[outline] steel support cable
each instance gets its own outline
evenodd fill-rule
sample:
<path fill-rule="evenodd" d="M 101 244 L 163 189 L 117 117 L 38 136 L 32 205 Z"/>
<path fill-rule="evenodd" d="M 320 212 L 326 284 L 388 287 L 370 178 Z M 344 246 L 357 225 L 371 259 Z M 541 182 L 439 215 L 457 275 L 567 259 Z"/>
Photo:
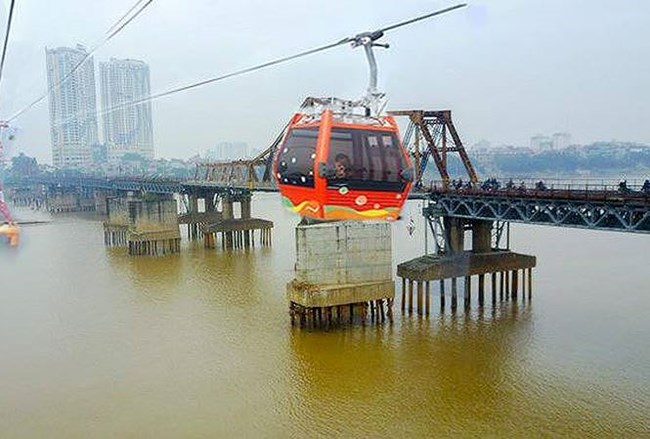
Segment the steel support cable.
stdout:
<path fill-rule="evenodd" d="M 103 46 L 119 33 L 151 4 L 154 0 L 148 0 L 142 5 L 145 0 L 137 0 L 137 2 L 115 23 L 105 33 L 105 37 L 90 50 L 76 65 L 55 84 L 49 87 L 47 91 L 32 102 L 9 118 L 7 122 L 11 122 L 38 104 L 54 90 L 65 82 L 78 70 Z M 140 4 L 141 6 L 131 16 L 127 18 L 131 12 L 135 10 Z"/>
<path fill-rule="evenodd" d="M 0 81 L 1 79 L 7 50 L 10 31 L 13 15 L 14 4 L 14 0 L 12 0 L 10 6 L 8 17 L 7 26 L 4 39 L 2 55 L 0 63 Z M 4 155 L 3 146 L 0 138 L 0 165 L 4 159 Z M 8 125 L 4 122 L 0 122 L 0 131 Z M 2 182 L 0 179 L 0 202 L 3 203 L 1 195 L 2 189 Z"/>
<path fill-rule="evenodd" d="M 12 21 L 15 2 L 15 0 L 11 0 L 9 11 L 6 31 L 3 45 L 2 56 L 0 62 L 0 82 L 1 82 L 6 56 L 9 38 Z"/>
<path fill-rule="evenodd" d="M 137 2 L 133 4 L 129 10 L 118 19 L 106 32 L 106 34 L 110 34 L 111 33 L 119 26 L 121 22 L 127 18 L 141 3 L 145 1 L 146 0 L 138 0 Z"/>
<path fill-rule="evenodd" d="M 146 98 L 138 99 L 118 105 L 100 112 L 95 112 L 94 115 L 104 115 L 111 112 L 146 103 L 168 96 L 219 81 L 249 73 L 306 56 L 330 49 L 348 43 L 357 43 L 363 38 L 371 37 L 376 39 L 382 36 L 384 32 L 408 25 L 416 22 L 452 11 L 467 6 L 463 3 L 450 7 L 432 12 L 428 14 L 394 24 L 373 32 L 367 32 L 344 38 L 339 41 L 267 62 L 251 67 L 246 68 L 179 87 L 163 92 L 155 94 Z M 60 123 L 65 123 L 72 119 L 76 119 L 76 115 Z"/>

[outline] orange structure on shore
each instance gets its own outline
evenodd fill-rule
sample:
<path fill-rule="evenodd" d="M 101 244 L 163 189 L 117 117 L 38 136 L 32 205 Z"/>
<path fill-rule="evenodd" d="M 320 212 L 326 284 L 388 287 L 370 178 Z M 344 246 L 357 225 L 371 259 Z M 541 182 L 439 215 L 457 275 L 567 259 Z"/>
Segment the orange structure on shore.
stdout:
<path fill-rule="evenodd" d="M 7 241 L 10 246 L 17 246 L 19 242 L 20 230 L 16 224 L 12 223 L 6 223 L 0 226 L 0 236 L 6 237 Z"/>

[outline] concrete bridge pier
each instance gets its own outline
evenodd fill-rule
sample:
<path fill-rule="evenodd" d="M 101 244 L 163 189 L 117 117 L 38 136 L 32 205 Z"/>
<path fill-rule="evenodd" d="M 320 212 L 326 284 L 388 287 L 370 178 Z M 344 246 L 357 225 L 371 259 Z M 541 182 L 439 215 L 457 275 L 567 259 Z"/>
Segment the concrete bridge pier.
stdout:
<path fill-rule="evenodd" d="M 390 224 L 383 222 L 359 222 L 339 221 L 307 225 L 297 225 L 296 230 L 297 259 L 295 266 L 295 277 L 287 286 L 287 296 L 292 324 L 297 324 L 304 328 L 327 329 L 357 322 L 364 323 L 380 323 L 392 318 L 392 307 L 394 296 L 394 283 L 392 277 L 392 253 Z"/>
<path fill-rule="evenodd" d="M 249 193 L 247 196 L 242 197 L 240 204 L 241 214 L 242 219 L 251 219 L 251 209 L 252 197 Z M 251 242 L 254 240 L 253 236 L 254 232 L 249 230 L 243 230 L 243 245 L 246 249 L 251 246 Z M 267 244 L 270 245 L 270 242 Z"/>
<path fill-rule="evenodd" d="M 35 209 L 39 209 L 45 205 L 43 194 L 44 192 L 42 185 L 38 184 L 32 184 L 30 185 L 21 186 L 7 189 L 7 195 L 11 200 L 13 206 L 20 207 L 30 207 Z"/>
<path fill-rule="evenodd" d="M 141 200 L 131 201 L 128 207 L 131 226 L 127 235 L 128 250 L 130 255 L 144 255 L 157 256 L 180 252 L 180 233 L 178 225 L 176 201 L 170 197 L 162 197 L 157 200 Z"/>
<path fill-rule="evenodd" d="M 472 236 L 472 251 L 475 253 L 487 253 L 492 251 L 491 241 L 492 243 L 492 228 L 493 226 L 492 221 L 484 220 L 472 220 L 470 224 Z"/>
<path fill-rule="evenodd" d="M 128 203 L 133 197 L 113 197 L 106 200 L 107 210 L 107 219 L 103 222 L 104 236 L 104 242 L 107 247 L 128 247 L 127 235 L 130 224 L 128 212 Z"/>
<path fill-rule="evenodd" d="M 222 202 L 222 217 L 224 221 L 234 220 L 234 205 L 233 201 L 231 197 L 225 197 Z M 224 248 L 233 249 L 233 240 L 234 236 L 232 231 L 224 231 L 222 238 L 222 244 Z"/>
<path fill-rule="evenodd" d="M 444 217 L 444 228 L 446 235 L 446 241 L 448 245 L 448 253 L 455 254 L 461 253 L 464 249 L 465 224 L 461 218 Z"/>
<path fill-rule="evenodd" d="M 485 303 L 486 283 L 486 274 L 491 281 L 492 302 L 496 305 L 497 291 L 500 300 L 508 300 L 517 301 L 519 297 L 523 299 L 531 297 L 532 283 L 532 269 L 537 264 L 534 256 L 515 253 L 507 249 L 501 249 L 496 245 L 492 246 L 494 225 L 491 221 L 481 220 L 472 220 L 450 217 L 442 217 L 440 222 L 443 226 L 443 234 L 445 247 L 436 254 L 429 254 L 398 265 L 398 275 L 403 279 L 402 298 L 402 310 L 404 311 L 406 302 L 409 314 L 413 311 L 413 282 L 417 290 L 417 301 L 416 312 L 420 315 L 427 315 L 431 307 L 422 304 L 421 291 L 430 294 L 428 284 L 435 279 L 440 281 L 440 302 L 441 310 L 445 309 L 445 279 L 451 279 L 451 311 L 456 311 L 458 304 L 458 278 L 462 278 L 463 298 L 463 306 L 465 310 L 471 309 L 473 283 L 478 291 L 478 306 L 483 307 Z M 471 249 L 465 249 L 465 232 L 471 232 Z M 476 276 L 476 284 L 472 278 Z M 405 285 L 409 285 L 408 292 Z"/>
<path fill-rule="evenodd" d="M 218 192 L 216 189 L 208 190 L 204 188 L 197 188 L 182 196 L 186 199 L 187 212 L 179 215 L 178 218 L 179 224 L 183 224 L 187 226 L 187 236 L 190 241 L 195 240 L 204 239 L 204 244 L 209 247 L 213 246 L 211 237 L 206 237 L 203 232 L 203 228 L 212 223 L 219 221 L 222 217 L 222 213 L 218 211 L 216 201 Z M 203 208 L 200 210 L 200 200 L 202 200 Z"/>
<path fill-rule="evenodd" d="M 189 196 L 189 213 L 195 214 L 199 213 L 198 204 L 198 196 L 193 194 Z M 190 240 L 194 240 L 198 239 L 198 223 L 188 223 L 188 236 Z"/>
<path fill-rule="evenodd" d="M 77 198 L 75 194 L 71 192 L 67 192 L 52 190 L 48 190 L 46 202 L 46 210 L 51 213 L 60 213 L 73 212 L 77 210 Z"/>
<path fill-rule="evenodd" d="M 131 196 L 123 198 L 114 198 L 108 200 L 108 218 L 104 225 L 104 238 L 107 246 L 127 247 L 129 255 L 134 256 L 142 255 L 157 256 L 180 252 L 180 231 L 178 226 L 177 209 L 176 201 L 170 196 L 158 196 L 153 199 L 142 199 Z"/>
<path fill-rule="evenodd" d="M 88 191 L 81 188 L 69 187 L 64 188 L 49 186 L 46 190 L 46 210 L 51 213 L 63 213 L 82 212 L 95 211 L 95 206 L 94 197 Z"/>
<path fill-rule="evenodd" d="M 259 230 L 259 244 L 263 246 L 270 246 L 272 242 L 271 233 L 273 226 L 273 222 L 262 219 L 251 217 L 252 194 L 248 191 L 241 190 L 237 191 L 226 190 L 221 196 L 222 211 L 220 219 L 202 227 L 205 247 L 212 248 L 216 247 L 217 238 L 220 234 L 221 248 L 225 250 L 240 249 L 247 249 L 255 245 L 255 233 Z M 240 218 L 235 217 L 235 203 L 240 203 Z"/>
<path fill-rule="evenodd" d="M 212 191 L 207 191 L 204 196 L 204 200 L 205 212 L 209 213 L 217 211 L 216 200 L 216 192 Z"/>
<path fill-rule="evenodd" d="M 101 215 L 108 215 L 108 201 L 109 195 L 105 191 L 99 190 L 95 190 L 93 193 L 93 197 L 95 206 L 94 211 Z"/>

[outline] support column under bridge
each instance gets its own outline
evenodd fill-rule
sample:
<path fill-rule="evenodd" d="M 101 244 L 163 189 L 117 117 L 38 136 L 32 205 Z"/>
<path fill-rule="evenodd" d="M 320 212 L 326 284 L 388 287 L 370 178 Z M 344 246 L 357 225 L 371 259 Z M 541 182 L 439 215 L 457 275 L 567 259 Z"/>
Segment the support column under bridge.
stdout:
<path fill-rule="evenodd" d="M 170 196 L 150 196 L 144 199 L 129 196 L 122 198 L 108 199 L 108 219 L 104 223 L 104 241 L 107 246 L 127 247 L 129 255 L 146 255 L 157 256 L 180 252 L 180 234 L 177 213 L 177 202 Z"/>
<path fill-rule="evenodd" d="M 204 239 L 205 248 L 216 248 L 219 241 L 222 249 L 245 249 L 255 246 L 256 234 L 258 235 L 257 242 L 262 246 L 272 246 L 272 230 L 274 225 L 272 221 L 251 217 L 252 193 L 246 189 L 237 191 L 228 191 L 220 195 L 222 210 L 219 214 L 219 219 L 199 226 Z M 240 217 L 235 216 L 235 203 L 239 203 Z"/>
<path fill-rule="evenodd" d="M 51 213 L 60 213 L 87 212 L 95 210 L 95 200 L 92 190 L 80 187 L 64 187 L 46 186 L 46 196 L 45 200 L 46 210 Z"/>
<path fill-rule="evenodd" d="M 365 324 L 369 315 L 371 322 L 379 323 L 392 316 L 392 304 L 394 296 L 394 284 L 392 273 L 391 224 L 386 222 L 368 222 L 338 221 L 309 225 L 303 224 L 296 226 L 296 250 L 295 278 L 286 286 L 292 324 L 310 328 L 327 328 L 358 322 Z"/>
<path fill-rule="evenodd" d="M 223 212 L 218 210 L 217 205 L 220 199 L 220 191 L 216 189 L 204 188 L 196 187 L 187 193 L 182 195 L 182 200 L 186 210 L 178 216 L 179 224 L 183 224 L 187 226 L 187 235 L 189 240 L 198 240 L 204 237 L 201 228 L 219 221 L 223 218 Z"/>
<path fill-rule="evenodd" d="M 423 314 L 429 314 L 434 286 L 439 283 L 440 308 L 444 310 L 447 298 L 447 291 L 451 291 L 450 304 L 452 311 L 458 308 L 458 293 L 459 285 L 463 288 L 463 305 L 465 309 L 471 308 L 472 292 L 477 291 L 479 307 L 484 305 L 486 291 L 490 291 L 493 304 L 498 300 L 530 299 L 532 292 L 532 269 L 537 265 L 535 256 L 512 252 L 509 247 L 509 227 L 507 223 L 497 223 L 486 220 L 475 220 L 437 215 L 431 210 L 425 209 L 425 217 L 432 235 L 435 252 L 398 264 L 397 275 L 402 278 L 401 293 L 401 307 L 404 312 Z M 465 232 L 471 233 L 471 248 L 465 249 Z M 428 241 L 429 230 L 427 229 L 424 242 Z M 506 240 L 505 248 L 501 243 Z"/>

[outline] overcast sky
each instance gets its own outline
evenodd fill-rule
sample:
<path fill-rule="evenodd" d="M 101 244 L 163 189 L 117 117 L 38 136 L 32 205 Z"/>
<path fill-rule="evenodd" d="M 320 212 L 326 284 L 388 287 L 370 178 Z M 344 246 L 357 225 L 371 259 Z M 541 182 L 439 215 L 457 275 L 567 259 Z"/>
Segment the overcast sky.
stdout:
<path fill-rule="evenodd" d="M 379 88 L 388 94 L 388 109 L 451 109 L 462 138 L 467 145 L 485 138 L 495 144 L 528 145 L 530 136 L 568 130 L 576 143 L 615 139 L 650 143 L 650 1 L 560 0 L 469 0 L 470 7 L 387 33 L 384 39 L 392 47 L 378 50 Z M 228 1 L 212 0 L 154 0 L 147 10 L 95 55 L 95 64 L 111 57 L 140 59 L 150 64 L 152 93 L 271 60 L 458 3 L 453 1 L 429 0 Z M 253 148 L 265 148 L 307 95 L 358 98 L 367 85 L 367 69 L 363 50 L 341 46 L 332 50 L 159 100 L 153 104 L 154 138 L 157 157 L 189 157 L 223 141 L 245 141 Z M 136 0 L 18 0 L 0 92 L 0 118 L 11 116 L 46 90 L 45 47 L 95 45 L 109 28 Z M 20 134 L 12 148 L 51 163 L 47 99 L 19 119 Z M 9 0 L 4 0 L 1 22 L 5 24 Z"/>

